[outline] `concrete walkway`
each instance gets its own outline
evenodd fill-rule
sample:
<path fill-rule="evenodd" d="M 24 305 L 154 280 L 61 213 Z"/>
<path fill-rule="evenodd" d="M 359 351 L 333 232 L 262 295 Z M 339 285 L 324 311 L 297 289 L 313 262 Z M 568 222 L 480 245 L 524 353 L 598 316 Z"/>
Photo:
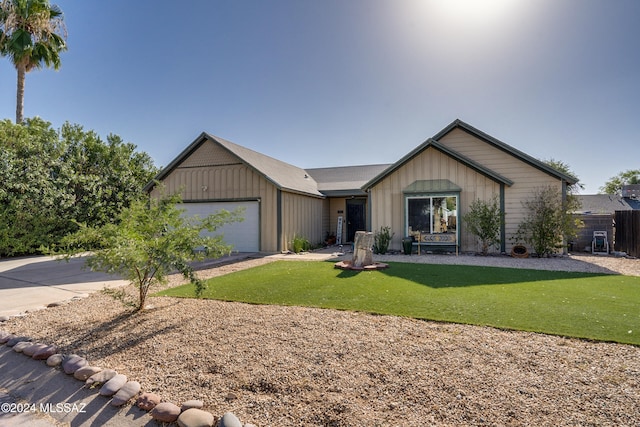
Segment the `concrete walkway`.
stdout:
<path fill-rule="evenodd" d="M 110 405 L 110 398 L 99 395 L 98 390 L 85 388 L 83 382 L 63 373 L 59 368 L 48 367 L 44 361 L 38 361 L 16 352 L 10 347 L 0 345 L 0 426 L 30 426 L 39 427 L 62 426 L 91 426 L 124 427 L 153 426 L 157 425 L 147 413 L 132 405 L 125 405 L 122 409 Z"/>
<path fill-rule="evenodd" d="M 58 260 L 52 257 L 40 256 L 0 260 L 0 316 L 16 315 L 26 311 L 46 307 L 48 304 L 68 300 L 74 297 L 80 297 L 107 287 L 121 286 L 127 283 L 116 276 L 93 272 L 84 268 L 84 258 L 74 258 L 67 262 Z"/>

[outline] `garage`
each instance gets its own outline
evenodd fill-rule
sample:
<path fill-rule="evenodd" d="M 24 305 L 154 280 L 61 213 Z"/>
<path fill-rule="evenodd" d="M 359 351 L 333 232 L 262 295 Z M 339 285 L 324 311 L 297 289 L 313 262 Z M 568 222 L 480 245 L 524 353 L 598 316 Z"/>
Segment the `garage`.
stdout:
<path fill-rule="evenodd" d="M 229 211 L 233 211 L 238 208 L 244 208 L 244 221 L 227 224 L 221 228 L 210 234 L 214 235 L 218 235 L 222 234 L 226 243 L 233 245 L 233 252 L 258 252 L 260 247 L 260 237 L 259 228 L 260 224 L 259 205 L 259 201 L 252 201 L 214 202 L 185 202 L 182 207 L 185 211 L 185 215 L 192 216 L 197 215 L 202 218 L 223 209 Z"/>

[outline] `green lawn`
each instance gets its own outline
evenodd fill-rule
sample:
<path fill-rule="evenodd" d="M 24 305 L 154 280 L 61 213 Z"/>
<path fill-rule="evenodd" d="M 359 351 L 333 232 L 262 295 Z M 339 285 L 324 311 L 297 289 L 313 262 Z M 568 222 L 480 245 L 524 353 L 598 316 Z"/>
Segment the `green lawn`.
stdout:
<path fill-rule="evenodd" d="M 357 272 L 334 269 L 333 262 L 301 262 L 280 261 L 215 278 L 209 280 L 205 298 L 261 304 L 294 305 L 359 311 L 441 321 L 482 325 L 633 344 L 640 344 L 640 277 L 486 267 L 391 263 L 389 269 L 381 271 Z M 191 284 L 163 291 L 159 295 L 193 297 L 194 290 Z"/>

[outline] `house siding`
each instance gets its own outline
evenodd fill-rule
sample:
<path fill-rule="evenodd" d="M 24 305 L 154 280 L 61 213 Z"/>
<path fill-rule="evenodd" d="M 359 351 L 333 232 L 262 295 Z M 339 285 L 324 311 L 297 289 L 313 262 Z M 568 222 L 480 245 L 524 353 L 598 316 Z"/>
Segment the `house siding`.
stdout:
<path fill-rule="evenodd" d="M 370 193 L 372 225 L 372 229 L 376 230 L 384 226 L 390 226 L 394 235 L 390 248 L 398 250 L 402 249 L 401 241 L 405 234 L 405 197 L 402 190 L 417 180 L 425 180 L 446 179 L 461 187 L 459 203 L 461 216 L 468 212 L 468 206 L 477 198 L 484 200 L 490 200 L 493 194 L 499 195 L 501 185 L 433 148 L 428 148 L 421 153 L 417 155 L 372 188 Z M 477 251 L 477 243 L 475 237 L 466 232 L 463 225 L 459 220 L 460 232 L 460 249 L 466 251 Z"/>
<path fill-rule="evenodd" d="M 550 186 L 562 192 L 562 181 L 498 148 L 491 145 L 460 129 L 454 129 L 437 141 L 445 146 L 513 181 L 513 185 L 505 188 L 505 197 L 504 204 L 506 213 L 505 218 L 506 248 L 508 253 L 516 242 L 511 238 L 517 232 L 518 226 L 526 217 L 527 211 L 523 203 L 531 198 L 538 189 Z M 469 201 L 465 201 L 463 206 L 468 206 Z"/>
<path fill-rule="evenodd" d="M 260 250 L 266 252 L 276 252 L 278 248 L 277 223 L 278 216 L 277 203 L 277 188 L 270 182 L 223 148 L 207 141 L 163 179 L 166 193 L 170 194 L 179 193 L 184 201 L 209 201 L 257 200 L 261 202 Z M 152 194 L 157 194 L 157 187 Z"/>
<path fill-rule="evenodd" d="M 306 238 L 313 245 L 323 242 L 322 225 L 323 199 L 311 197 L 283 191 L 281 196 L 282 210 L 282 234 L 281 247 L 285 250 L 290 249 L 291 243 L 295 235 Z"/>

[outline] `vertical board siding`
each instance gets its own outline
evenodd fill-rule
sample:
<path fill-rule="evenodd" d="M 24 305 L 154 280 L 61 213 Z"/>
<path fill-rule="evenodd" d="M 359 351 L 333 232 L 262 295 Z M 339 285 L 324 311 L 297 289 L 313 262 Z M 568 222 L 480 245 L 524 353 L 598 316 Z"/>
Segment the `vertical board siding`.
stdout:
<path fill-rule="evenodd" d="M 245 165 L 231 159 L 227 156 L 223 165 L 213 166 L 195 166 L 183 167 L 184 163 L 200 164 L 204 162 L 192 160 L 193 155 L 174 170 L 163 180 L 167 194 L 179 193 L 184 200 L 193 201 L 218 201 L 255 199 L 260 200 L 260 240 L 261 244 L 260 250 L 266 252 L 277 252 L 277 247 L 277 191 L 274 185 Z M 198 153 L 205 146 L 214 144 L 203 144 Z"/>
<path fill-rule="evenodd" d="M 391 248 L 401 250 L 401 240 L 405 233 L 405 200 L 403 189 L 418 180 L 447 179 L 461 187 L 459 217 L 461 250 L 469 251 L 476 250 L 477 244 L 474 236 L 466 232 L 462 223 L 462 216 L 467 213 L 469 204 L 477 198 L 488 200 L 495 194 L 499 194 L 500 188 L 499 184 L 433 148 L 428 148 L 409 161 L 371 189 L 372 230 L 376 230 L 383 226 L 390 226 L 395 234 L 391 243 Z"/>
<path fill-rule="evenodd" d="M 505 227 L 507 252 L 516 243 L 512 238 L 517 231 L 519 224 L 526 218 L 527 212 L 523 203 L 528 200 L 539 190 L 548 186 L 555 187 L 560 193 L 562 189 L 562 181 L 514 157 L 508 153 L 481 140 L 460 129 L 455 129 L 439 140 L 445 146 L 513 181 L 513 185 L 505 188 Z"/>
<path fill-rule="evenodd" d="M 320 244 L 323 240 L 322 227 L 323 199 L 282 191 L 282 238 L 281 245 L 284 250 L 290 249 L 291 242 L 296 235 L 307 239 L 313 245 Z"/>

